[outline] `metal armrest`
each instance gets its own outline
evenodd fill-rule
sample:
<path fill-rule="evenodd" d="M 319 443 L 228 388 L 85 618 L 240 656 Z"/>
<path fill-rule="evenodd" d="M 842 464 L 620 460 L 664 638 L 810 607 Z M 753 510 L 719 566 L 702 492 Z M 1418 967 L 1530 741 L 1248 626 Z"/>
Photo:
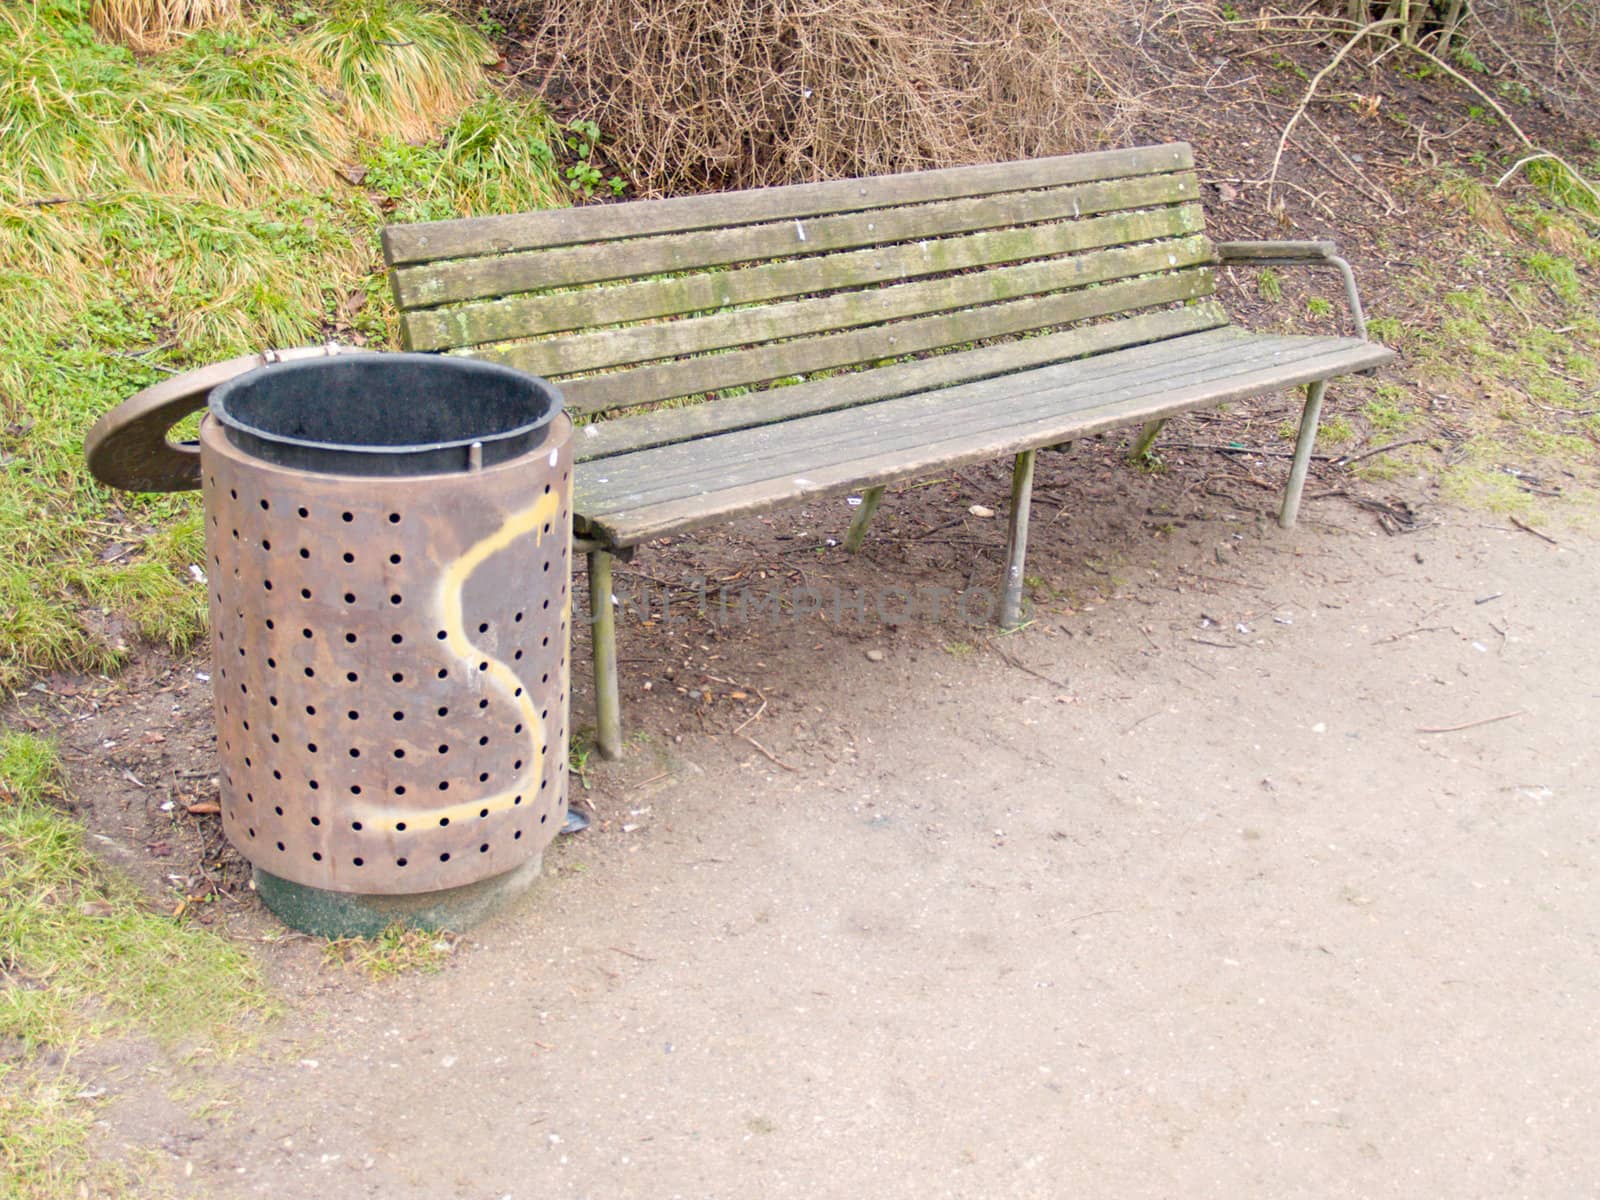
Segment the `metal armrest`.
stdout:
<path fill-rule="evenodd" d="M 1245 241 L 1221 242 L 1214 244 L 1221 265 L 1297 265 L 1328 266 L 1338 270 L 1343 280 L 1346 296 L 1358 337 L 1368 341 L 1365 318 L 1352 269 L 1346 260 L 1339 255 L 1336 243 L 1326 240 L 1313 241 Z"/>

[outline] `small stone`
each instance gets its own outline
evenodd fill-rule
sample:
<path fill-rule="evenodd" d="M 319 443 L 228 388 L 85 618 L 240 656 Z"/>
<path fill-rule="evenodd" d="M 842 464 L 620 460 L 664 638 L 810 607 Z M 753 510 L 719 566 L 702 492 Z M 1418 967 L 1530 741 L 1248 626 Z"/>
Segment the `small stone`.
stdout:
<path fill-rule="evenodd" d="M 865 655 L 868 660 L 872 662 L 880 662 L 884 660 L 886 656 L 884 651 L 874 648 L 866 651 Z"/>

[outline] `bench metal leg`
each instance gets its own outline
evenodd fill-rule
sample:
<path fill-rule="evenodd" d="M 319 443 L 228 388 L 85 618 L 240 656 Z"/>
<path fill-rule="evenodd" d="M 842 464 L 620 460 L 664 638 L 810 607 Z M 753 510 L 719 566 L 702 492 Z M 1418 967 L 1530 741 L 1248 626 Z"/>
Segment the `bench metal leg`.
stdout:
<path fill-rule="evenodd" d="M 844 549 L 851 554 L 858 552 L 862 544 L 868 526 L 880 503 L 885 490 L 882 485 L 864 490 L 860 505 L 856 511 L 843 542 Z"/>
<path fill-rule="evenodd" d="M 1280 528 L 1289 529 L 1295 524 L 1319 422 L 1326 381 L 1319 380 L 1307 385 L 1307 397 L 1304 407 L 1289 479 L 1279 516 Z"/>
<path fill-rule="evenodd" d="M 1008 534 L 1007 571 L 999 621 L 1001 627 L 1010 628 L 1016 626 L 1020 620 L 1026 546 L 1031 498 L 1031 490 L 1036 452 L 1031 450 L 1017 455 L 1014 465 Z"/>
<path fill-rule="evenodd" d="M 1167 422 L 1167 418 L 1158 418 L 1144 424 L 1136 441 L 1128 456 L 1130 462 L 1136 465 L 1148 465 L 1153 444 Z"/>
<path fill-rule="evenodd" d="M 620 720 L 620 702 L 616 650 L 612 571 L 613 555 L 603 550 L 592 550 L 588 556 L 588 578 L 597 717 L 597 746 L 602 757 L 613 760 L 621 757 L 622 744 Z"/>

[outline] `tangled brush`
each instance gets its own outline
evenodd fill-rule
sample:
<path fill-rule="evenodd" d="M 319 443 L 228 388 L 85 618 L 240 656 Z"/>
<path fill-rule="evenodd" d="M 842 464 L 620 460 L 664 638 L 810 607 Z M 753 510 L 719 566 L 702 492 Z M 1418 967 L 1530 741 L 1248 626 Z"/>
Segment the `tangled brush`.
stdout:
<path fill-rule="evenodd" d="M 1104 7 L 1079 0 L 503 0 L 496 14 L 523 31 L 548 75 L 578 96 L 578 107 L 608 134 L 641 195 L 768 185 L 1063 152 L 1103 144 L 1122 131 L 1130 115 L 1125 93 L 1101 68 L 1116 30 Z"/>

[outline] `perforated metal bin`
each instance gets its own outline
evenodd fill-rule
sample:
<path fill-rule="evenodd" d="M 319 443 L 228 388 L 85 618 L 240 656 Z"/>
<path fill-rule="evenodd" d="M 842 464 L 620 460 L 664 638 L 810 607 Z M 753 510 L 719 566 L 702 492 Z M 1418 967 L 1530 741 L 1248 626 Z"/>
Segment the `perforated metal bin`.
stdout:
<path fill-rule="evenodd" d="M 569 673 L 571 427 L 550 384 L 492 364 L 427 355 L 352 355 L 270 365 L 237 377 L 213 391 L 200 434 L 223 828 L 256 869 L 261 895 L 290 924 L 328 934 L 371 932 L 394 918 L 459 928 L 532 879 L 566 812 Z"/>

